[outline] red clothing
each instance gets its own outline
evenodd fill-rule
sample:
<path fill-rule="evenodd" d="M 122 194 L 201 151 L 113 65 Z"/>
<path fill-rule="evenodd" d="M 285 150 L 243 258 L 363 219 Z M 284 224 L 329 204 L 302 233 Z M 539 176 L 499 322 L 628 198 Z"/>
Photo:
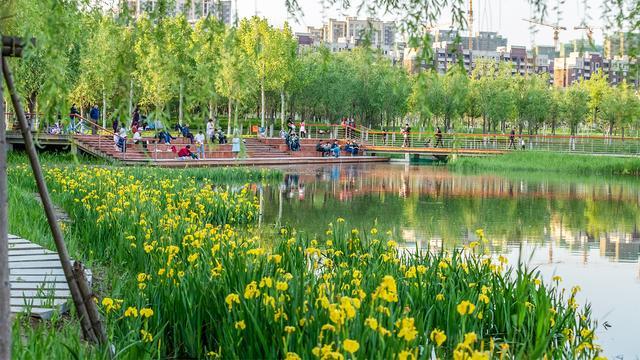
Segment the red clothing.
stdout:
<path fill-rule="evenodd" d="M 178 156 L 181 157 L 186 157 L 191 156 L 191 151 L 185 147 L 178 152 Z"/>

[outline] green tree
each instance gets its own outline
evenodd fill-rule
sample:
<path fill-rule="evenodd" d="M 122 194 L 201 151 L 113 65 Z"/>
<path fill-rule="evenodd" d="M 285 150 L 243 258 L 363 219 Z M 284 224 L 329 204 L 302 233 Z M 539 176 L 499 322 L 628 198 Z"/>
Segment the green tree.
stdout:
<path fill-rule="evenodd" d="M 209 118 L 214 118 L 216 105 L 218 94 L 216 87 L 216 79 L 219 77 L 222 48 L 224 39 L 224 25 L 216 19 L 212 17 L 207 17 L 199 20 L 195 25 L 195 29 L 192 33 L 192 39 L 190 45 L 194 62 L 193 68 L 190 72 L 189 85 L 190 88 L 188 92 L 194 95 L 187 99 L 194 103 L 204 107 L 208 107 Z"/>
<path fill-rule="evenodd" d="M 219 75 L 216 81 L 216 88 L 221 95 L 227 98 L 228 102 L 228 113 L 227 134 L 231 133 L 232 114 L 234 103 L 236 115 L 234 127 L 237 127 L 237 112 L 240 102 L 247 98 L 254 91 L 255 75 L 250 64 L 249 58 L 238 45 L 238 39 L 235 29 L 229 28 L 226 32 L 221 54 L 220 65 L 221 66 Z"/>
<path fill-rule="evenodd" d="M 589 98 L 588 90 L 584 86 L 582 82 L 576 82 L 564 90 L 562 106 L 562 114 L 564 118 L 572 136 L 576 134 L 579 124 L 583 122 L 589 110 L 588 104 Z"/>
<path fill-rule="evenodd" d="M 589 94 L 589 101 L 588 103 L 590 112 L 592 113 L 592 125 L 597 125 L 597 117 L 600 110 L 600 107 L 603 101 L 603 98 L 610 87 L 607 80 L 607 76 L 603 73 L 601 69 L 598 69 L 588 80 L 584 81 L 587 90 Z"/>
<path fill-rule="evenodd" d="M 267 47 L 274 44 L 268 41 L 270 34 L 273 30 L 266 19 L 255 16 L 250 19 L 243 19 L 240 24 L 237 36 L 239 40 L 239 44 L 248 57 L 249 63 L 253 68 L 257 76 L 260 85 L 261 101 L 261 126 L 265 127 L 266 94 L 268 83 L 266 78 L 270 78 L 272 67 L 269 61 L 273 59 L 270 55 L 275 50 Z"/>
<path fill-rule="evenodd" d="M 551 106 L 551 96 L 548 85 L 548 77 L 545 75 L 527 75 L 526 77 L 519 79 L 516 92 L 517 100 L 519 133 L 521 133 L 524 126 L 527 125 L 529 134 L 533 134 L 545 120 L 549 114 Z"/>

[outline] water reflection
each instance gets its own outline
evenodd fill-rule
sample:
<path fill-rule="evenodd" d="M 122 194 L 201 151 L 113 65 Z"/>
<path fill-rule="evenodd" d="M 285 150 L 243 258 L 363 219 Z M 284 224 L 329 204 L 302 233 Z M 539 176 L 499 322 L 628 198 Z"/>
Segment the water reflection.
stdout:
<path fill-rule="evenodd" d="M 640 352 L 634 329 L 640 321 L 636 303 L 640 296 L 640 232 L 638 225 L 640 218 L 640 186 L 635 179 L 616 179 L 517 174 L 505 175 L 480 175 L 452 173 L 443 168 L 385 164 L 373 165 L 350 165 L 319 167 L 288 167 L 282 183 L 277 185 L 255 185 L 262 205 L 261 224 L 289 224 L 312 235 L 324 233 L 328 223 L 342 216 L 358 227 L 376 226 L 380 229 L 389 230 L 409 249 L 437 249 L 454 247 L 476 240 L 475 230 L 483 227 L 494 253 L 505 255 L 515 262 L 520 258 L 539 269 L 544 276 L 550 278 L 556 273 L 563 274 L 566 286 L 580 285 L 583 289 L 583 299 L 591 302 L 598 320 L 613 325 L 610 330 L 599 329 L 598 336 L 609 357 L 624 355 L 635 359 Z"/>
<path fill-rule="evenodd" d="M 264 216 L 267 223 L 279 223 L 284 219 L 289 224 L 312 233 L 322 233 L 328 223 L 341 216 L 349 219 L 359 226 L 376 226 L 390 230 L 408 246 L 455 246 L 475 240 L 475 229 L 482 227 L 491 240 L 494 251 L 503 252 L 511 245 L 525 241 L 542 245 L 552 242 L 575 253 L 598 248 L 601 255 L 620 262 L 637 262 L 640 256 L 640 233 L 637 226 L 640 215 L 640 188 L 636 183 L 601 179 L 538 179 L 484 175 L 466 175 L 448 172 L 446 169 L 404 165 L 345 165 L 313 168 L 287 168 L 282 185 L 266 187 Z M 553 252 L 549 251 L 549 261 L 553 262 Z"/>

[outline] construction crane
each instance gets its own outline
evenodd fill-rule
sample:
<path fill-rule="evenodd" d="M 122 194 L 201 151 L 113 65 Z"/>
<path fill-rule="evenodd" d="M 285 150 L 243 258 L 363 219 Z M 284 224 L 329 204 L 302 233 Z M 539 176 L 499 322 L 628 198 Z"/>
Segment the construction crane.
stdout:
<path fill-rule="evenodd" d="M 588 25 L 584 23 L 582 23 L 582 24 L 578 26 L 574 26 L 573 30 L 585 30 L 586 32 L 587 37 L 590 43 L 593 43 L 593 40 L 594 30 L 599 30 L 603 28 L 599 27 L 596 27 Z"/>
<path fill-rule="evenodd" d="M 551 24 L 548 24 L 541 21 L 538 21 L 534 19 L 523 19 L 521 20 L 526 21 L 536 25 L 544 26 L 552 28 L 554 31 L 554 46 L 558 51 L 559 49 L 559 35 L 560 31 L 565 30 L 567 30 L 567 28 L 556 23 L 555 25 Z"/>
<path fill-rule="evenodd" d="M 583 23 L 583 24 L 574 27 L 574 30 L 585 30 L 588 39 L 590 43 L 593 43 L 594 30 L 601 30 L 604 32 L 605 28 L 601 27 L 591 26 Z M 610 37 L 604 36 L 604 42 L 605 58 L 610 58 L 614 56 L 611 53 L 611 38 L 614 36 Z M 619 55 L 624 55 L 624 46 L 625 36 L 623 31 L 618 32 L 619 40 Z"/>

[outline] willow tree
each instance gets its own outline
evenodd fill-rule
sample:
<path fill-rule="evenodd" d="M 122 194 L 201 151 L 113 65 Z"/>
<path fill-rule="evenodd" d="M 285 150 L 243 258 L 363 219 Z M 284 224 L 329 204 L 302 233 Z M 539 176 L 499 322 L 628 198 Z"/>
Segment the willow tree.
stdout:
<path fill-rule="evenodd" d="M 167 52 L 167 48 L 165 42 L 164 26 L 162 26 L 162 19 L 157 25 L 146 16 L 144 16 L 137 20 L 137 29 L 136 40 L 134 48 L 137 60 L 137 68 L 134 75 L 141 88 L 141 93 L 139 97 L 139 104 L 145 106 L 153 106 L 156 117 L 160 120 L 164 120 L 165 116 L 165 108 L 169 101 L 173 98 L 175 89 L 176 77 L 173 71 L 175 66 Z"/>
<path fill-rule="evenodd" d="M 266 74 L 270 74 L 268 80 L 269 88 L 277 90 L 280 94 L 281 111 L 280 112 L 281 127 L 284 127 L 285 107 L 285 100 L 287 88 L 292 81 L 296 58 L 297 42 L 292 33 L 291 29 L 286 22 L 282 30 L 276 29 L 271 29 L 267 34 L 265 41 L 265 58 Z"/>
<path fill-rule="evenodd" d="M 170 74 L 173 75 L 172 80 L 174 93 L 177 89 L 178 97 L 178 123 L 183 124 L 184 115 L 185 82 L 187 82 L 189 73 L 194 68 L 192 55 L 190 51 L 190 44 L 193 30 L 183 14 L 172 18 L 166 19 L 160 24 L 165 26 L 161 34 L 164 35 L 165 58 L 168 64 Z"/>
<path fill-rule="evenodd" d="M 217 106 L 218 94 L 215 83 L 220 73 L 221 51 L 224 39 L 224 25 L 216 19 L 212 17 L 207 17 L 199 20 L 195 25 L 195 29 L 192 33 L 192 37 L 190 45 L 194 62 L 193 68 L 190 73 L 189 84 L 190 89 L 189 92 L 194 97 L 186 99 L 198 104 L 208 106 L 209 118 L 215 118 L 215 110 Z"/>
<path fill-rule="evenodd" d="M 267 54 L 272 50 L 267 47 L 272 44 L 268 43 L 269 33 L 273 30 L 266 19 L 255 16 L 250 19 L 243 19 L 240 24 L 237 35 L 240 47 L 242 48 L 248 58 L 250 67 L 252 67 L 258 79 L 260 85 L 261 103 L 261 127 L 265 127 L 265 114 L 266 100 L 265 93 L 268 85 L 267 78 L 271 75 L 269 71 L 273 68 L 269 63 L 273 58 Z"/>
<path fill-rule="evenodd" d="M 92 26 L 88 26 L 91 30 L 86 46 L 81 49 L 80 71 L 79 76 L 71 95 L 73 101 L 85 107 L 102 101 L 102 126 L 106 127 L 107 99 L 115 95 L 119 79 L 117 75 L 123 71 L 119 63 L 126 55 L 118 50 L 123 50 L 121 44 L 125 41 L 126 31 L 109 16 L 104 16 L 100 14 L 95 14 L 91 19 Z"/>
<path fill-rule="evenodd" d="M 231 129 L 233 106 L 235 105 L 236 120 L 234 126 L 237 127 L 237 112 L 240 102 L 247 98 L 254 90 L 255 78 L 255 74 L 252 70 L 249 58 L 245 52 L 238 46 L 238 40 L 236 30 L 232 28 L 228 28 L 225 34 L 225 38 L 221 49 L 220 66 L 220 71 L 215 83 L 217 91 L 223 96 L 227 98 L 228 104 L 228 114 L 227 133 L 231 134 Z"/>

